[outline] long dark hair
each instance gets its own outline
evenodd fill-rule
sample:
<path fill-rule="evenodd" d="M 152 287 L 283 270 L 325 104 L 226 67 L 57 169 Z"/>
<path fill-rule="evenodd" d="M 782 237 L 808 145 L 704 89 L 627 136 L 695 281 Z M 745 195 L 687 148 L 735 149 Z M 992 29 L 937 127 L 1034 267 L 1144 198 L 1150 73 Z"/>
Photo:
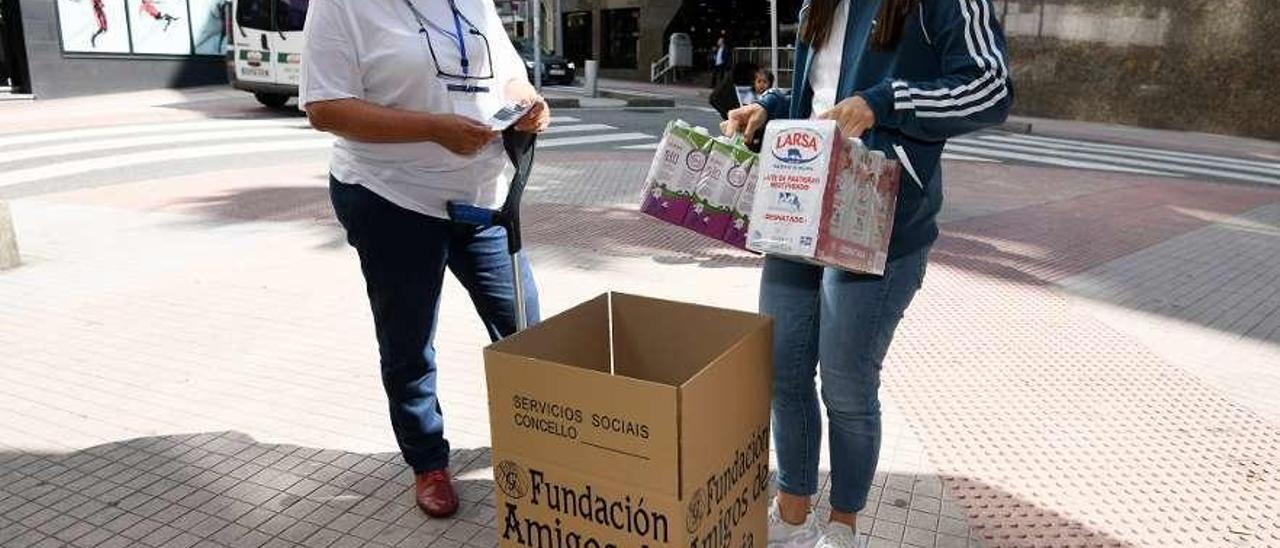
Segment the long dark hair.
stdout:
<path fill-rule="evenodd" d="M 896 46 L 902 35 L 906 19 L 917 4 L 918 0 L 881 0 L 881 7 L 877 19 L 878 23 L 872 32 L 871 43 L 876 50 L 887 50 Z M 855 1 L 853 0 L 811 0 L 801 31 L 801 39 L 815 49 L 825 44 L 830 35 L 837 6 L 840 1 Z"/>

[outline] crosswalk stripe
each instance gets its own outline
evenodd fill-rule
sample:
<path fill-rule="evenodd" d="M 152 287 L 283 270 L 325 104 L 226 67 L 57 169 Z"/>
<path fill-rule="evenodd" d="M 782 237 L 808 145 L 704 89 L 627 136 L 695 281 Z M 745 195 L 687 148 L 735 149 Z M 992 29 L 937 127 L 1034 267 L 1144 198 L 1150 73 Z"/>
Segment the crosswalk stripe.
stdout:
<path fill-rule="evenodd" d="M 332 138 L 320 135 L 311 138 L 265 142 L 254 142 L 171 149 L 162 151 L 153 151 L 59 163 L 39 167 L 7 172 L 0 179 L 0 188 L 37 181 L 69 176 L 95 171 L 164 162 L 221 156 L 252 155 L 270 152 L 329 148 L 333 142 Z"/>
<path fill-rule="evenodd" d="M 43 147 L 19 149 L 8 153 L 0 153 L 0 164 L 43 158 L 143 147 L 158 146 L 202 142 L 206 143 L 281 137 L 305 137 L 316 133 L 302 128 L 289 128 L 242 129 L 223 131 L 187 133 L 179 135 L 157 135 L 125 139 L 95 140 Z"/>
<path fill-rule="evenodd" d="M 1280 178 L 1269 177 L 1189 166 L 1120 157 L 1098 153 L 1077 152 L 1051 149 L 1041 146 L 1002 144 L 999 150 L 1029 153 L 1039 158 L 1038 162 L 1044 163 L 1048 157 L 1110 162 L 1111 167 L 1126 166 L 1186 174 L 1192 174 L 1262 183 L 1280 184 Z M 989 146 L 988 142 L 971 139 L 954 139 L 951 141 L 965 145 Z"/>
<path fill-rule="evenodd" d="M 1000 163 L 1000 161 L 994 159 L 947 152 L 942 153 L 942 159 L 947 160 L 971 162 L 992 163 Z"/>
<path fill-rule="evenodd" d="M 307 120 L 293 119 L 271 119 L 267 120 L 210 120 L 195 122 L 186 122 L 130 125 L 47 132 L 0 137 L 0 149 L 11 146 L 52 142 L 66 140 L 81 140 L 120 136 L 165 133 L 176 133 L 237 128 L 288 127 L 309 127 Z"/>
<path fill-rule="evenodd" d="M 553 125 L 547 128 L 544 132 L 546 134 L 555 134 L 579 132 L 608 131 L 617 129 L 616 127 L 604 124 L 576 124 L 574 125 Z"/>
<path fill-rule="evenodd" d="M 619 149 L 626 150 L 649 151 L 653 151 L 658 149 L 659 143 L 649 143 L 633 145 L 625 145 L 617 147 Z"/>
<path fill-rule="evenodd" d="M 573 137 L 555 138 L 538 141 L 538 148 L 548 148 L 586 144 L 654 139 L 653 136 L 641 133 L 614 133 L 612 134 L 594 135 Z"/>
<path fill-rule="evenodd" d="M 1059 149 L 1100 152 L 1126 157 L 1221 168 L 1254 173 L 1280 176 L 1280 165 L 1233 158 L 1140 148 L 1106 144 L 1071 141 L 1034 136 L 992 135 L 981 135 L 979 139 L 989 141 L 1040 146 Z"/>
<path fill-rule="evenodd" d="M 963 144 L 956 144 L 958 140 L 954 139 L 947 144 L 947 150 L 957 153 L 1022 161 L 1063 167 L 1138 174 L 1176 177 L 1176 174 L 1156 170 L 1140 169 L 1087 161 L 1080 161 L 1053 157 L 1040 154 L 1027 154 L 1001 149 L 992 148 L 988 146 L 980 147 L 967 146 Z"/>
<path fill-rule="evenodd" d="M 0 136 L 0 149 L 11 146 L 34 144 L 68 140 L 79 140 L 121 136 L 213 130 L 223 130 L 233 128 L 293 127 L 310 127 L 309 121 L 302 118 L 284 118 L 280 119 L 255 119 L 249 120 L 227 119 L 212 119 L 189 122 L 139 124 L 94 128 L 89 128 L 4 136 Z M 551 123 L 578 123 L 580 119 L 568 116 L 551 116 Z"/>

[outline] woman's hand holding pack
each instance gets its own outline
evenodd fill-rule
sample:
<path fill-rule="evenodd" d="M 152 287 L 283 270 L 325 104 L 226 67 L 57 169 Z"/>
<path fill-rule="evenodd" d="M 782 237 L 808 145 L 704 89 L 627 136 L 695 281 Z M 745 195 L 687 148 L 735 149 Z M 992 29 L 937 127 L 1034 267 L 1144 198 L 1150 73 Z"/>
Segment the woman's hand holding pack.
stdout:
<path fill-rule="evenodd" d="M 876 122 L 875 114 L 863 97 L 855 95 L 838 103 L 833 109 L 821 114 L 820 118 L 836 121 L 842 135 L 847 138 L 861 137 L 865 132 L 875 126 Z"/>

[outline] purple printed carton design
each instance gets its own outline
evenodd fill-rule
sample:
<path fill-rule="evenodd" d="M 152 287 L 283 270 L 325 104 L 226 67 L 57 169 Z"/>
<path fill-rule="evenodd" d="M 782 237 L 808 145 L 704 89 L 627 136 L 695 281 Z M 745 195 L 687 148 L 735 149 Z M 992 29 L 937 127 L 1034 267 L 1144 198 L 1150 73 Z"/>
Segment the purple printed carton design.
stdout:
<path fill-rule="evenodd" d="M 682 225 L 693 203 L 693 194 L 706 164 L 707 156 L 713 139 L 705 128 L 693 127 L 682 121 L 677 120 L 669 123 L 656 152 L 647 177 L 641 209 L 643 213 L 672 224 Z"/>
<path fill-rule="evenodd" d="M 752 164 L 747 176 L 747 181 L 731 214 L 731 222 L 724 236 L 725 242 L 741 249 L 747 249 L 747 240 L 750 227 L 750 219 L 760 175 L 759 161 L 757 158 Z"/>
<path fill-rule="evenodd" d="M 732 222 L 734 209 L 748 181 L 748 177 L 755 159 L 755 154 L 746 149 L 739 143 L 723 139 L 716 139 L 712 144 L 700 183 L 695 191 L 693 204 L 683 224 L 690 229 L 716 239 L 724 240 Z"/>

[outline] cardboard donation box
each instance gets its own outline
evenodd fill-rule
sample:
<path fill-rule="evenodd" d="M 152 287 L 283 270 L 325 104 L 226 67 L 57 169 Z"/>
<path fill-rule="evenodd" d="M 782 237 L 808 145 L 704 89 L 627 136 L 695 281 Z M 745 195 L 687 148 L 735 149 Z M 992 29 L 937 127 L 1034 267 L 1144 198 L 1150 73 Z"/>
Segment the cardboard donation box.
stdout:
<path fill-rule="evenodd" d="M 582 547 L 765 547 L 769 467 L 769 413 L 772 327 L 769 319 L 758 315 L 613 293 L 598 297 L 485 349 L 490 408 L 498 545 L 504 547 L 575 548 Z"/>
<path fill-rule="evenodd" d="M 758 181 L 751 212 L 747 247 L 754 251 L 785 256 L 859 273 L 883 275 L 895 215 L 900 179 L 900 165 L 878 151 L 868 150 L 858 139 L 843 139 L 834 121 L 782 120 L 769 123 L 764 138 L 766 150 L 760 155 Z"/>

